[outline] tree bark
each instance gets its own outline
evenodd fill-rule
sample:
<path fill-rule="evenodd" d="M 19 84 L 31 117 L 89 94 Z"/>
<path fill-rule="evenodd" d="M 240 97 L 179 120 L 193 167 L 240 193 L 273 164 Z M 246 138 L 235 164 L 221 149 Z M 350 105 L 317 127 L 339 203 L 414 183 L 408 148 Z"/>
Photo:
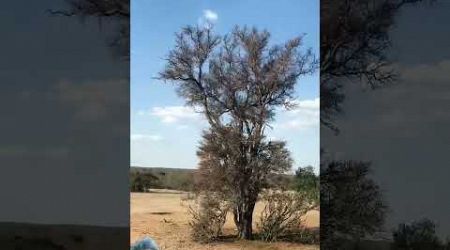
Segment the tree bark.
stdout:
<path fill-rule="evenodd" d="M 244 239 L 249 240 L 253 239 L 252 226 L 253 217 L 253 213 L 255 205 L 255 202 L 243 202 L 236 207 L 234 211 L 234 219 L 236 226 L 238 230 L 238 236 L 240 239 Z"/>

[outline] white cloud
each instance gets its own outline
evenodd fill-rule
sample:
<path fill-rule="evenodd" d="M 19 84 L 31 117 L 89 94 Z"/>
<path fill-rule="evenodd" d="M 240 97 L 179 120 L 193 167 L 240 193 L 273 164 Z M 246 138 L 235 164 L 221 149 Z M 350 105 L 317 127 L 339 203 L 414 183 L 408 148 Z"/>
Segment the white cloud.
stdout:
<path fill-rule="evenodd" d="M 140 134 L 131 134 L 130 137 L 131 140 L 134 141 L 161 141 L 163 139 L 162 136 L 158 135 Z"/>
<path fill-rule="evenodd" d="M 215 23 L 216 23 L 218 19 L 218 15 L 216 12 L 209 9 L 207 9 L 203 11 L 203 15 L 198 19 L 198 22 L 200 26 L 210 27 Z"/>
<path fill-rule="evenodd" d="M 138 112 L 137 110 L 137 115 L 142 116 L 146 115 L 148 112 L 144 110 L 139 110 Z"/>
<path fill-rule="evenodd" d="M 203 11 L 203 17 L 208 21 L 214 22 L 217 21 L 218 17 L 218 14 L 215 12 L 211 10 L 207 9 Z"/>
<path fill-rule="evenodd" d="M 197 122 L 202 120 L 202 115 L 190 107 L 180 106 L 167 106 L 165 107 L 153 107 L 150 111 L 141 110 L 136 113 L 139 115 L 149 115 L 157 117 L 164 123 L 173 124 L 180 123 L 193 122 Z"/>
<path fill-rule="evenodd" d="M 312 128 L 318 128 L 320 119 L 320 98 L 316 98 L 311 100 L 297 100 L 293 101 L 295 107 L 289 110 L 285 110 L 281 111 L 279 121 L 274 127 L 280 127 L 278 128 L 297 130 L 302 130 Z"/>
<path fill-rule="evenodd" d="M 288 114 L 292 116 L 299 114 L 307 114 L 313 116 L 318 116 L 320 111 L 320 98 L 316 98 L 312 100 L 296 100 L 292 103 L 296 106 L 292 109 L 287 111 Z"/>
<path fill-rule="evenodd" d="M 277 123 L 273 125 L 275 127 L 293 130 L 301 130 L 319 127 L 320 113 L 320 101 L 319 97 L 314 99 L 304 100 L 294 100 L 295 107 L 288 110 L 280 110 L 278 114 Z M 183 130 L 189 127 L 189 124 L 201 124 L 205 123 L 205 120 L 201 114 L 191 107 L 181 106 L 168 106 L 164 107 L 154 107 L 146 111 L 142 110 L 137 112 L 138 115 L 150 115 L 159 118 L 164 123 L 177 125 L 176 130 Z"/>
<path fill-rule="evenodd" d="M 295 119 L 281 123 L 278 125 L 279 127 L 285 129 L 302 130 L 316 127 L 317 126 L 318 128 L 318 121 L 312 120 L 308 120 L 301 118 L 297 118 Z"/>

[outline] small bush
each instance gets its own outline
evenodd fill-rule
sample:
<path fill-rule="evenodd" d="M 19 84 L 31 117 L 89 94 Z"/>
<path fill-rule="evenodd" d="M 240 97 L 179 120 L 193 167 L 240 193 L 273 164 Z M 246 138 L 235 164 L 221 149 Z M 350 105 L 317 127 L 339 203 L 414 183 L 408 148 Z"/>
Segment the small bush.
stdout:
<path fill-rule="evenodd" d="M 157 181 L 158 183 L 158 178 L 154 175 L 150 173 L 130 173 L 130 191 L 133 192 L 147 192 L 148 187 L 149 188 L 156 187 Z"/>
<path fill-rule="evenodd" d="M 189 207 L 189 211 L 192 217 L 192 219 L 189 224 L 191 228 L 191 235 L 194 241 L 205 243 L 209 242 L 213 240 L 222 235 L 222 230 L 226 220 L 226 216 L 229 210 L 229 204 L 218 196 L 214 194 L 208 193 L 199 197 L 199 201 L 195 207 L 191 206 Z"/>
<path fill-rule="evenodd" d="M 301 167 L 297 169 L 295 175 L 293 188 L 298 192 L 303 193 L 310 201 L 314 203 L 314 207 L 318 207 L 320 202 L 320 185 L 319 176 L 314 173 L 313 167 L 307 166 L 308 167 L 301 168 Z"/>
<path fill-rule="evenodd" d="M 270 191 L 263 194 L 262 198 L 266 203 L 257 226 L 262 240 L 267 241 L 275 241 L 283 236 L 290 235 L 297 232 L 300 232 L 301 226 L 301 219 L 311 207 L 310 202 L 302 194 L 295 192 Z"/>

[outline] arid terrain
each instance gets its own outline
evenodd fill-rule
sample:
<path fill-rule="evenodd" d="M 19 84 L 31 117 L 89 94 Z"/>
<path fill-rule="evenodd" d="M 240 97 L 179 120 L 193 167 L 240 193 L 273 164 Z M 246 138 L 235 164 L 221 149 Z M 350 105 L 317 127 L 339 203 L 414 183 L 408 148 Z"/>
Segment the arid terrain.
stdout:
<path fill-rule="evenodd" d="M 287 249 L 300 249 L 304 250 L 315 249 L 319 249 L 318 245 L 305 245 L 297 243 L 280 242 L 272 243 L 268 243 L 260 241 L 238 241 L 233 239 L 207 244 L 201 244 L 191 241 L 189 234 L 189 224 L 190 217 L 188 212 L 189 202 L 180 198 L 183 196 L 180 192 L 166 190 L 161 192 L 143 193 L 130 193 L 130 239 L 132 243 L 144 236 L 150 236 L 157 242 L 162 250 L 171 249 L 188 249 L 192 250 L 199 249 L 230 250 L 247 249 L 251 250 L 256 249 L 276 250 Z M 315 228 L 319 226 L 319 211 L 310 211 L 306 216 L 304 223 L 306 227 Z M 233 222 L 231 216 L 228 216 L 224 231 L 226 235 L 231 235 L 235 234 Z M 263 208 L 263 204 L 258 203 L 255 210 L 254 217 L 255 229 L 258 216 Z"/>

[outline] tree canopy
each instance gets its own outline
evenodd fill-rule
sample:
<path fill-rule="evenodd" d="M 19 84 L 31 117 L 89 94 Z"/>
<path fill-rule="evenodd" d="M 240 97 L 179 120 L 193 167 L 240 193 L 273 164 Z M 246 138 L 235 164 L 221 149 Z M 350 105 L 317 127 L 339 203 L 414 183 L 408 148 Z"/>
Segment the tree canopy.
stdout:
<path fill-rule="evenodd" d="M 254 207 L 261 189 L 267 185 L 269 176 L 273 173 L 281 173 L 291 168 L 292 160 L 289 152 L 285 147 L 285 141 L 268 141 L 265 137 L 265 130 L 274 118 L 276 108 L 280 106 L 291 107 L 294 97 L 294 88 L 300 76 L 313 73 L 317 66 L 317 62 L 311 50 L 302 50 L 302 36 L 292 39 L 281 45 L 269 46 L 270 33 L 253 28 L 235 27 L 231 33 L 224 36 L 215 35 L 211 27 L 199 27 L 187 26 L 176 34 L 176 45 L 168 54 L 165 67 L 160 73 L 159 78 L 176 83 L 178 95 L 185 99 L 187 104 L 204 114 L 210 126 L 203 134 L 203 140 L 198 151 L 200 162 L 199 167 L 203 182 L 200 186 L 209 191 L 221 192 L 233 205 L 234 218 L 240 237 L 248 239 L 252 237 L 252 216 Z"/>

